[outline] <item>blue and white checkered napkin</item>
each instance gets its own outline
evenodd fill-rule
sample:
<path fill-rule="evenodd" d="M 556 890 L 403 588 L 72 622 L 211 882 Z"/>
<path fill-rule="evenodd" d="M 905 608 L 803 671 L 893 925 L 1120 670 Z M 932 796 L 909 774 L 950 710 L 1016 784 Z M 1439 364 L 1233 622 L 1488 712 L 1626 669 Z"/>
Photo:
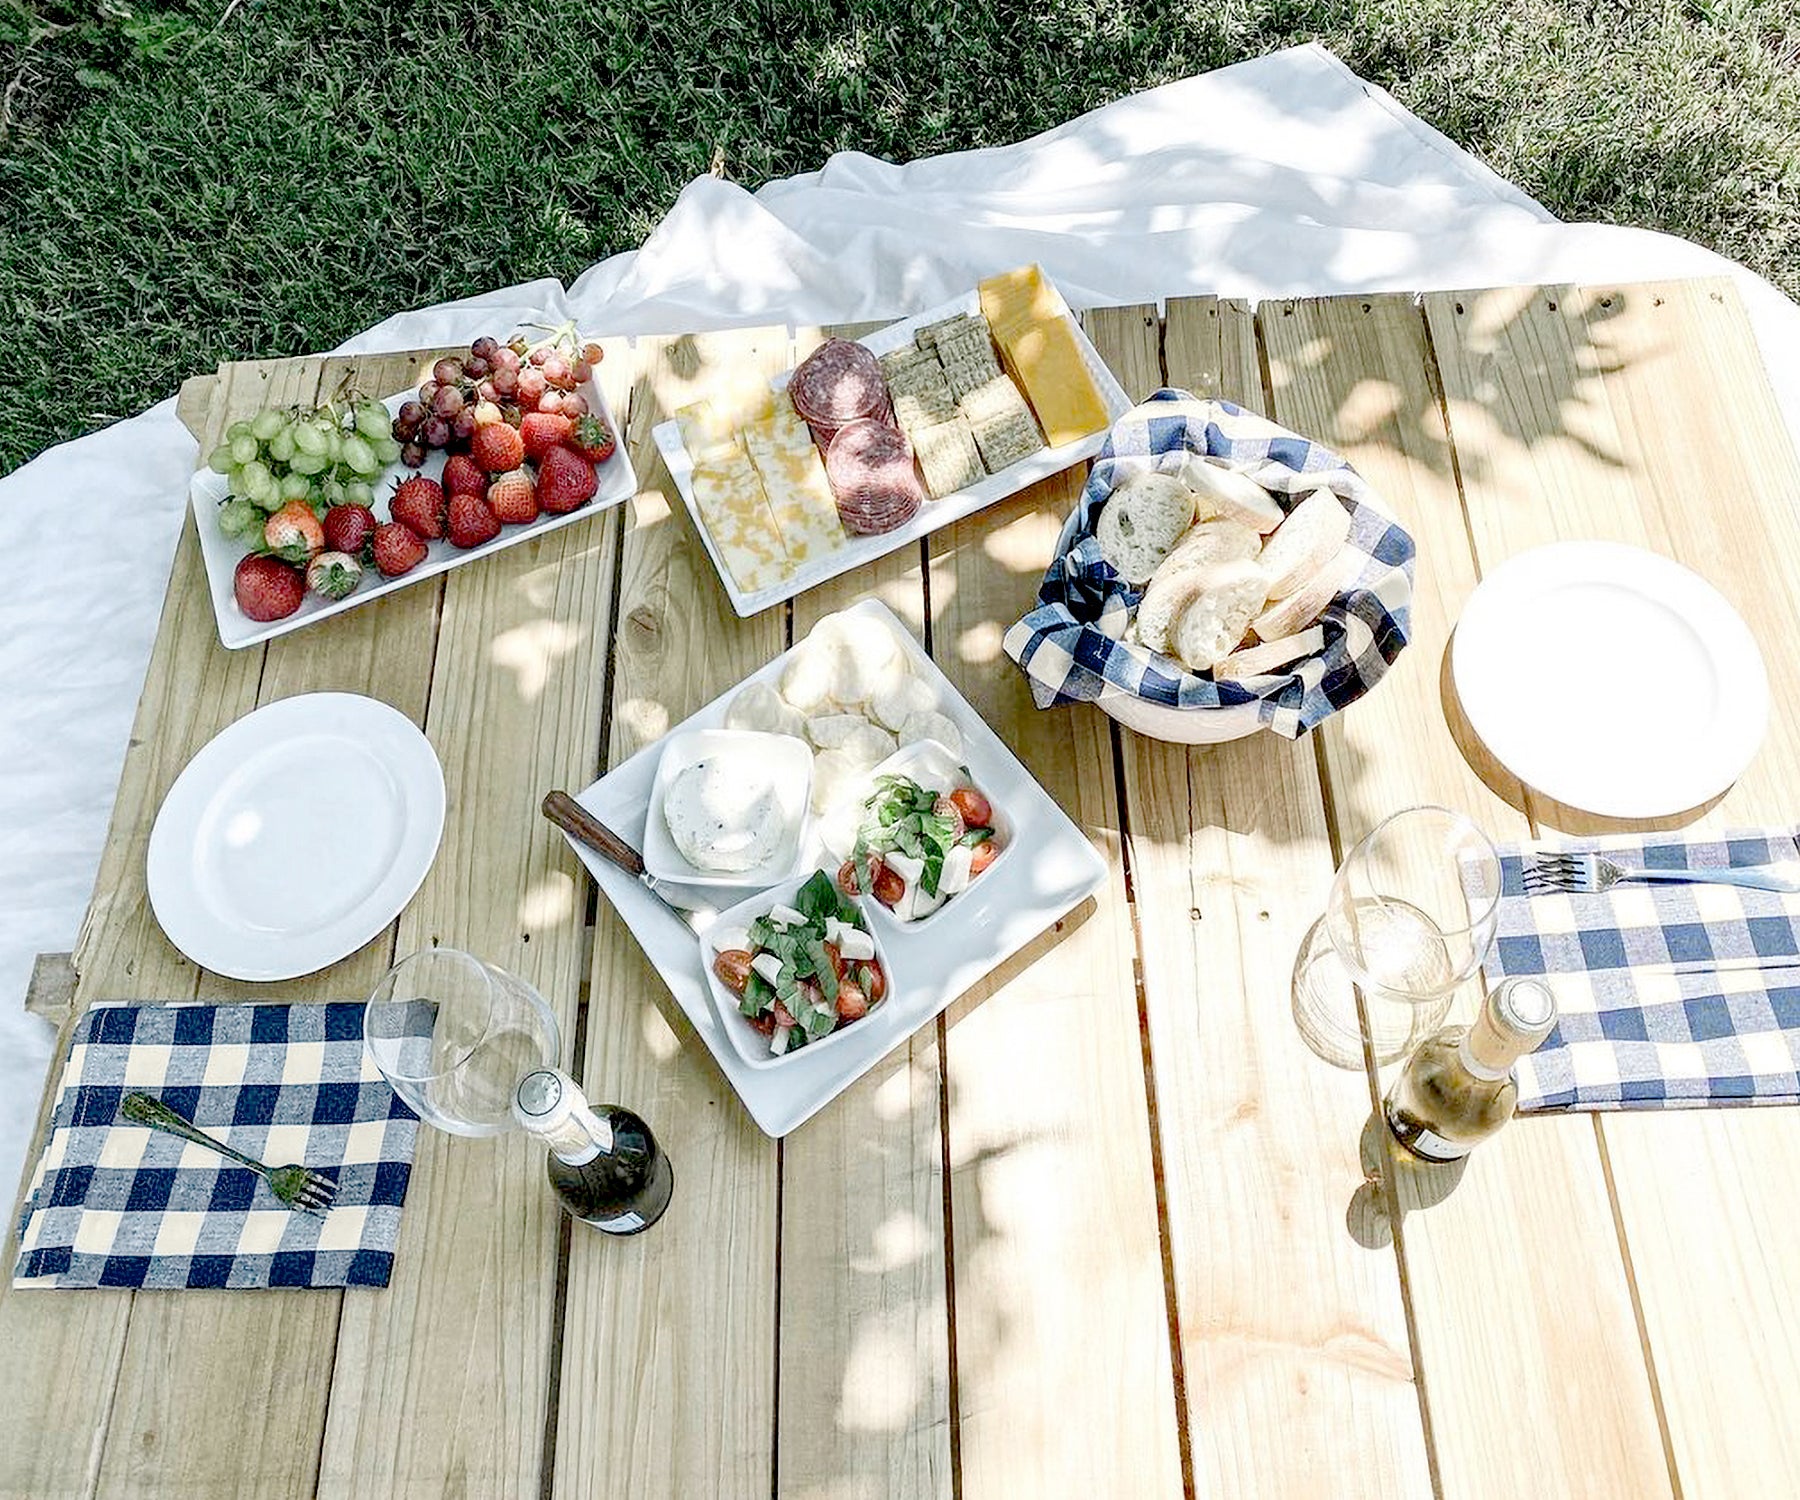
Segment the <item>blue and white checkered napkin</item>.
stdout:
<path fill-rule="evenodd" d="M 1080 500 L 1066 522 L 1038 594 L 1039 605 L 1008 629 L 1003 647 L 1028 675 L 1038 707 L 1121 694 L 1159 705 L 1198 710 L 1256 703 L 1262 723 L 1285 737 L 1294 738 L 1369 691 L 1408 641 L 1414 545 L 1409 535 L 1377 506 L 1366 483 L 1339 455 L 1227 401 L 1198 399 L 1183 391 L 1164 388 L 1117 420 L 1097 457 Z M 1352 586 L 1321 615 L 1325 650 L 1255 687 L 1195 675 L 1175 659 L 1122 638 L 1141 591 L 1122 581 L 1103 557 L 1093 534 L 1100 510 L 1115 488 L 1136 472 L 1175 472 L 1190 453 L 1229 460 L 1288 508 L 1313 489 L 1327 488 L 1351 502 L 1352 525 L 1347 544 L 1366 559 Z"/>
<path fill-rule="evenodd" d="M 1654 966 L 1800 954 L 1800 896 L 1717 885 L 1624 882 L 1601 894 L 1525 896 L 1521 861 L 1541 849 L 1597 850 L 1630 867 L 1686 868 L 1800 862 L 1800 849 L 1787 829 L 1727 833 L 1721 840 L 1657 833 L 1633 839 L 1582 839 L 1500 848 L 1503 882 L 1496 940 L 1485 965 L 1488 982 L 1519 974 L 1547 975 L 1559 1005 L 1559 1023 L 1545 1043 L 1516 1068 L 1520 1110 L 1676 1108 L 1718 1104 L 1771 1104 L 1800 1102 L 1800 969 L 1676 975 Z"/>
<path fill-rule="evenodd" d="M 64 1287 L 286 1287 L 387 1285 L 419 1122 L 364 1057 L 362 1002 L 318 1004 L 101 1004 L 80 1018 L 60 1084 L 50 1134 L 26 1200 L 13 1285 Z M 138 1089 L 154 1095 L 206 1131 L 273 1167 L 298 1162 L 336 1180 L 339 1196 L 324 1218 L 286 1209 L 255 1174 L 207 1150 L 117 1118 L 123 1095 Z"/>

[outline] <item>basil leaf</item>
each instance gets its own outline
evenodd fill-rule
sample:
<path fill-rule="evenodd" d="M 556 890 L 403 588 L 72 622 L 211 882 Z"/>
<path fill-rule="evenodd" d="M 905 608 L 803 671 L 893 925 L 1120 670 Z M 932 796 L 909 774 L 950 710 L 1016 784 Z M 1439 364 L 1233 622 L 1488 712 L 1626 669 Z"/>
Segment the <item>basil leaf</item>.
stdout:
<path fill-rule="evenodd" d="M 815 965 L 814 972 L 826 1001 L 835 1009 L 839 984 L 835 966 L 826 952 L 822 941 L 815 940 L 809 946 L 809 956 Z"/>
<path fill-rule="evenodd" d="M 961 845 L 967 847 L 974 847 L 993 838 L 995 832 L 991 827 L 979 826 L 967 830 L 957 842 Z"/>

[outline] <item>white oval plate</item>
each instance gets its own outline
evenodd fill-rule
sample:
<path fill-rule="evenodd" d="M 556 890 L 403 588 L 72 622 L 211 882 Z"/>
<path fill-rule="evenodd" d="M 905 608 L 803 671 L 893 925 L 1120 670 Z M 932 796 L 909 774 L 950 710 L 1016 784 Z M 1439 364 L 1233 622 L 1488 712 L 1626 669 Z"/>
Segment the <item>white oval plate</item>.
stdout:
<path fill-rule="evenodd" d="M 1665 816 L 1694 809 L 1730 787 L 1752 760 L 1766 731 L 1770 694 L 1762 656 L 1744 620 L 1710 583 L 1666 557 L 1624 544 L 1593 541 L 1550 544 L 1521 554 L 1495 568 L 1472 594 L 1454 631 L 1452 669 L 1456 691 L 1472 728 L 1503 765 L 1528 785 L 1567 805 L 1622 820 Z"/>
<path fill-rule="evenodd" d="M 158 811 L 147 851 L 149 901 L 167 937 L 184 955 L 209 970 L 242 981 L 277 981 L 311 973 L 355 951 L 390 923 L 417 890 L 435 857 L 445 817 L 445 787 L 441 768 L 429 741 L 410 720 L 386 704 L 360 695 L 322 692 L 280 700 L 255 711 L 216 735 L 183 769 Z"/>

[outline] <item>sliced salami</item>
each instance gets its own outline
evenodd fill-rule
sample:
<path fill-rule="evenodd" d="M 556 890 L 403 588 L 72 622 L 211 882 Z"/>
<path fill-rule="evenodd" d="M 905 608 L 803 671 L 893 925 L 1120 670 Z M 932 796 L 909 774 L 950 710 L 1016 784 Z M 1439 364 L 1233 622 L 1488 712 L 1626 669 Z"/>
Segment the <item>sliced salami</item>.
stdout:
<path fill-rule="evenodd" d="M 892 530 L 913 517 L 926 499 L 914 461 L 911 445 L 903 431 L 887 422 L 865 419 L 846 424 L 835 437 L 826 455 L 826 469 L 844 528 L 853 534 L 870 535 Z"/>
<path fill-rule="evenodd" d="M 828 446 L 830 434 L 855 419 L 880 417 L 891 410 L 886 385 L 878 358 L 863 345 L 834 337 L 826 341 L 796 368 L 787 388 L 796 410 L 818 433 L 823 429 L 828 435 L 821 438 L 821 446 Z"/>

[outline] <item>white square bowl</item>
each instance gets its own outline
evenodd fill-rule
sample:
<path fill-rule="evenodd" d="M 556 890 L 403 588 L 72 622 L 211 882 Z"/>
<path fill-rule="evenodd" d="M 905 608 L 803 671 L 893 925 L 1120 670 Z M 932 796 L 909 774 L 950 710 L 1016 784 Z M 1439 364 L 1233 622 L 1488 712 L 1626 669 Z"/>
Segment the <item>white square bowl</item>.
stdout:
<path fill-rule="evenodd" d="M 788 735 L 718 728 L 681 730 L 665 738 L 653 786 L 642 851 L 646 869 L 655 878 L 677 884 L 738 888 L 765 888 L 794 874 L 808 842 L 813 756 L 806 743 Z M 767 757 L 777 769 L 779 799 L 789 820 L 787 836 L 768 861 L 749 870 L 735 873 L 700 870 L 686 860 L 674 844 L 664 813 L 665 800 L 675 778 L 687 767 L 713 756 L 735 754 Z"/>
<path fill-rule="evenodd" d="M 863 923 L 875 946 L 875 961 L 886 975 L 887 987 L 883 1000 L 858 1021 L 842 1024 L 827 1035 L 781 1055 L 770 1052 L 768 1039 L 756 1030 L 738 1008 L 737 999 L 716 975 L 713 965 L 715 954 L 737 944 L 729 941 L 743 932 L 751 922 L 781 904 L 792 906 L 799 890 L 815 873 L 809 870 L 770 890 L 761 891 L 725 911 L 699 940 L 702 968 L 727 1037 L 744 1064 L 759 1069 L 785 1066 L 804 1056 L 818 1057 L 822 1051 L 855 1035 L 857 1028 L 893 1004 L 900 994 L 893 965 L 865 913 Z"/>
<path fill-rule="evenodd" d="M 858 898 L 865 910 L 873 910 L 877 921 L 905 934 L 920 934 L 976 890 L 1011 850 L 1014 830 L 1002 804 L 952 751 L 937 741 L 923 740 L 902 747 L 870 771 L 868 785 L 872 791 L 876 778 L 888 774 L 906 775 L 921 784 L 947 789 L 970 785 L 987 797 L 994 813 L 994 839 L 999 850 L 993 863 L 961 892 L 944 900 L 934 911 L 918 919 L 902 919 L 871 893 Z"/>

